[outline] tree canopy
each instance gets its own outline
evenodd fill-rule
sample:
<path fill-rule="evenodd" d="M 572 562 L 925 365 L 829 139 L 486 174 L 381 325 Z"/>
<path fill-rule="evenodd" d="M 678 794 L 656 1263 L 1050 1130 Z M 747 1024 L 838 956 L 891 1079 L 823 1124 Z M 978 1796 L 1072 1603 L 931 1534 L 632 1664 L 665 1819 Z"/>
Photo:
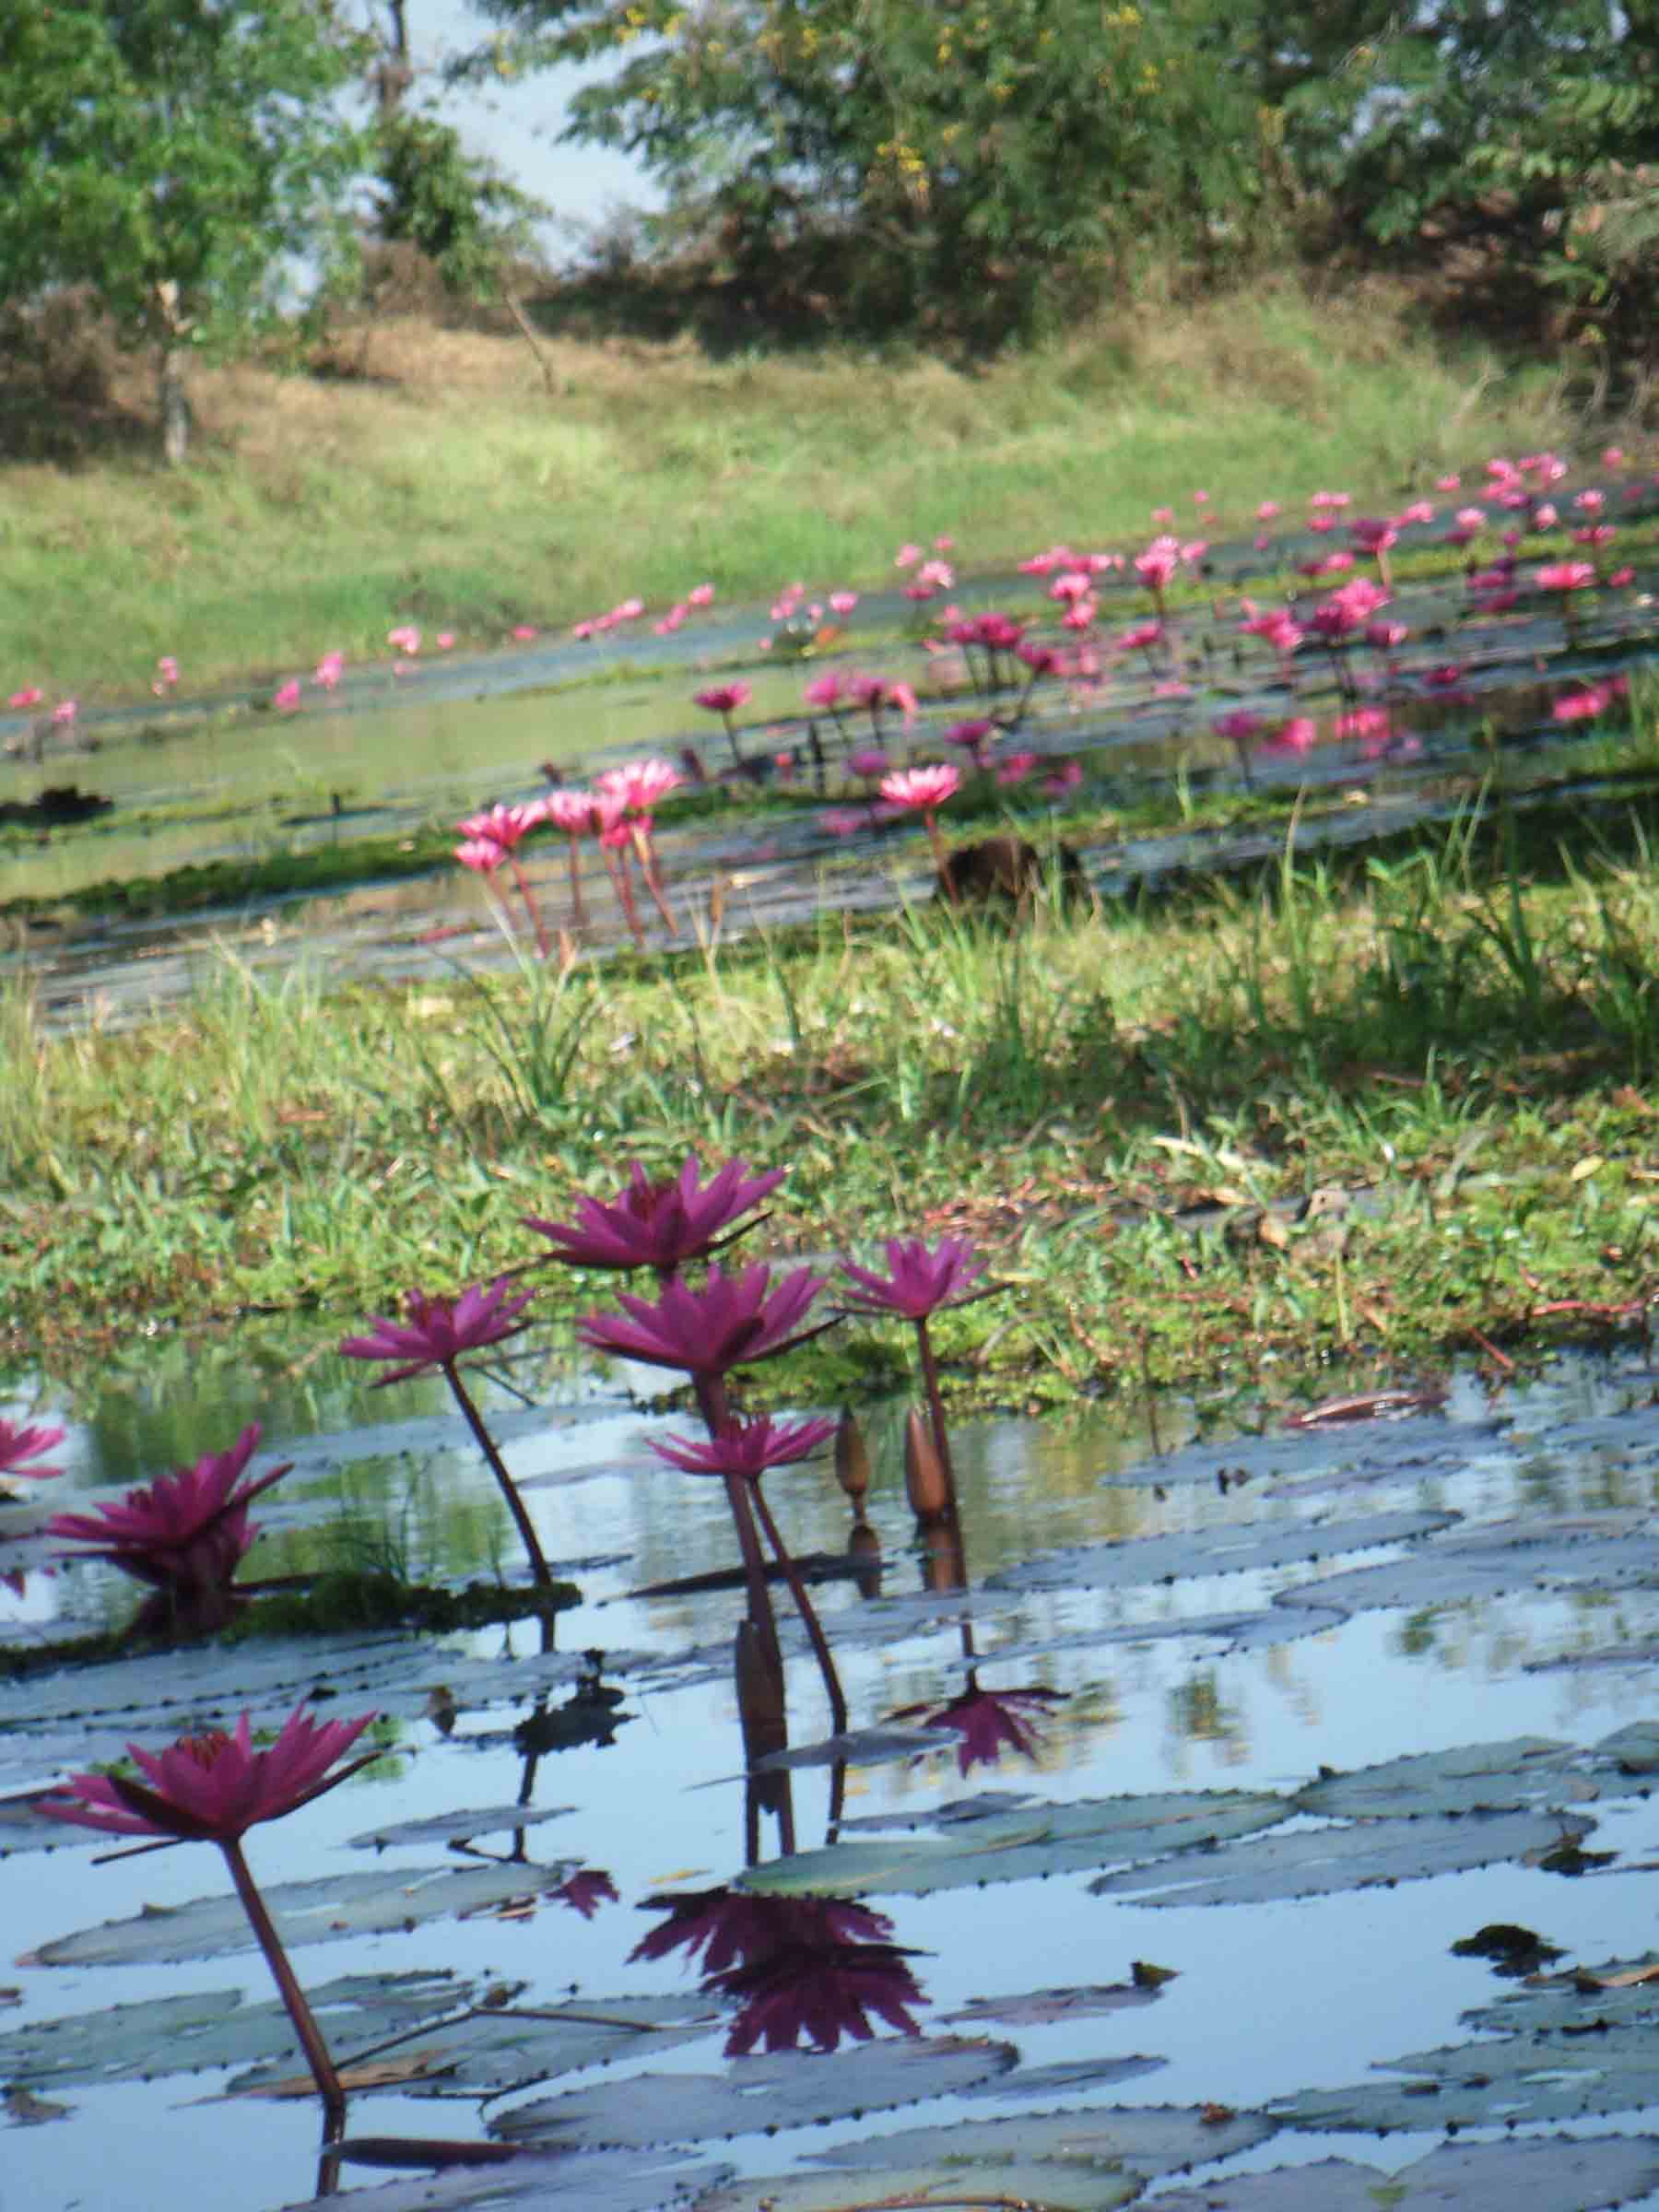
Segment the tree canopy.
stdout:
<path fill-rule="evenodd" d="M 360 145 L 333 97 L 359 67 L 360 53 L 324 0 L 54 0 L 0 12 L 0 297 L 17 301 L 55 286 L 88 286 L 130 344 L 155 347 L 169 457 L 182 457 L 185 423 L 182 367 L 185 348 L 244 325 L 288 256 L 318 253 L 342 230 Z"/>

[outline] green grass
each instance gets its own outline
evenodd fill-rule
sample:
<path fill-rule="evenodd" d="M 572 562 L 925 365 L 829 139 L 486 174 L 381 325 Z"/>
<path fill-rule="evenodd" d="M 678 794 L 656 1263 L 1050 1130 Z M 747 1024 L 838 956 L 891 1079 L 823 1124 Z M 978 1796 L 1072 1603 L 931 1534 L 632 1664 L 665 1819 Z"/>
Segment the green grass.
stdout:
<path fill-rule="evenodd" d="M 1337 1358 L 1388 1374 L 1479 1339 L 1514 1350 L 1578 1322 L 1535 1316 L 1554 1299 L 1621 1306 L 1655 1288 L 1653 1077 L 1659 1066 L 1659 885 L 1648 860 L 1659 806 L 1635 786 L 1614 804 L 1528 816 L 1494 794 L 1447 830 L 1327 863 L 1285 861 L 1253 882 L 1201 884 L 1135 907 L 1041 912 L 1023 934 L 933 908 L 867 924 L 827 918 L 785 935 L 591 970 L 448 974 L 416 990 L 330 992 L 303 966 L 273 985 L 229 959 L 197 1000 L 134 1034 L 45 1037 L 17 991 L 0 1003 L 0 1325 L 16 1353 L 66 1358 L 147 1328 L 262 1308 L 322 1312 L 347 1330 L 412 1286 L 448 1289 L 535 1256 L 524 1214 L 565 1215 L 576 1192 L 615 1189 L 631 1159 L 670 1173 L 690 1150 L 790 1168 L 755 1255 L 868 1250 L 880 1235 L 962 1233 L 982 1241 L 1009 1292 L 943 1324 L 957 1394 L 1032 1407 L 1157 1381 L 1237 1381 L 1269 1365 L 1312 1379 Z M 809 1354 L 812 1394 L 889 1387 L 902 1371 L 903 1343 L 865 1330 L 837 1332 Z M 612 1287 L 551 1269 L 540 1304 L 559 1335 Z"/>
<path fill-rule="evenodd" d="M 175 653 L 190 688 L 234 677 L 260 682 L 309 666 L 324 648 L 382 658 L 394 620 L 454 629 L 464 645 L 494 645 L 519 620 L 557 628 L 636 592 L 658 608 L 706 578 L 727 601 L 765 599 L 796 575 L 818 589 L 890 582 L 897 541 L 950 534 L 968 570 L 1002 565 L 1059 537 L 1130 548 L 1159 503 L 1193 517 L 1193 489 L 1211 492 L 1206 528 L 1241 530 L 1265 496 L 1294 506 L 1322 484 L 1382 502 L 1425 490 L 1441 469 L 1574 438 L 1549 367 L 1436 342 L 1409 293 L 1373 283 L 1323 296 L 1289 280 L 1198 305 L 1142 304 L 973 372 L 921 355 L 835 349 L 712 359 L 685 345 L 549 343 L 561 390 L 550 400 L 519 342 L 399 322 L 365 327 L 359 381 L 287 376 L 248 366 L 202 373 L 197 461 L 171 475 L 127 447 L 76 466 L 16 463 L 0 470 L 0 679 L 90 698 L 144 696 L 159 654 Z"/>

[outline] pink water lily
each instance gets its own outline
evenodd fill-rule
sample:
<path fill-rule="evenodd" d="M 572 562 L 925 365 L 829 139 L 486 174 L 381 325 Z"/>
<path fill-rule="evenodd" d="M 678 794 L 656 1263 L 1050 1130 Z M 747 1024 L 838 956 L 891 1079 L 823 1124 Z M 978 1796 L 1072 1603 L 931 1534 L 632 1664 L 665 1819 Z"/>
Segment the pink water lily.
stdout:
<path fill-rule="evenodd" d="M 650 1265 L 665 1277 L 715 1249 L 739 1218 L 762 1202 L 785 1179 L 786 1169 L 754 1173 L 743 1159 L 726 1162 L 704 1184 L 699 1159 L 692 1154 L 673 1180 L 654 1182 L 637 1161 L 630 1167 L 629 1181 L 612 1202 L 582 1196 L 576 1200 L 576 1219 L 566 1223 L 525 1217 L 525 1225 L 557 1244 L 559 1257 L 577 1265 L 620 1270 Z"/>
<path fill-rule="evenodd" d="M 88 1513 L 63 1513 L 47 1522 L 45 1534 L 91 1547 L 84 1556 L 101 1559 L 161 1593 L 139 1618 L 142 1629 L 172 1627 L 203 1633 L 225 1626 L 240 1601 L 232 1578 L 259 1532 L 247 1522 L 253 1500 L 289 1470 L 289 1462 L 242 1486 L 241 1478 L 261 1438 L 260 1427 L 251 1423 L 228 1451 L 209 1454 Z"/>
<path fill-rule="evenodd" d="M 734 1476 L 754 1483 L 771 1467 L 799 1463 L 811 1457 L 834 1437 L 838 1424 L 834 1418 L 818 1417 L 790 1423 L 762 1416 L 729 1423 L 714 1437 L 701 1441 L 671 1437 L 650 1447 L 656 1455 L 684 1471 L 701 1475 Z"/>
<path fill-rule="evenodd" d="M 376 1317 L 371 1335 L 344 1339 L 338 1348 L 345 1357 L 395 1363 L 393 1371 L 376 1379 L 375 1388 L 406 1380 L 435 1368 L 441 1371 L 500 1490 L 524 1547 L 534 1579 L 542 1591 L 552 1591 L 552 1577 L 533 1523 L 500 1453 L 462 1378 L 458 1363 L 463 1353 L 509 1340 L 530 1325 L 521 1316 L 535 1294 L 507 1295 L 510 1277 L 501 1275 L 487 1285 L 472 1286 L 455 1300 L 412 1290 L 406 1297 L 404 1321 Z"/>
<path fill-rule="evenodd" d="M 75 1774 L 62 1789 L 37 1801 L 37 1808 L 51 1817 L 120 1836 L 236 1842 L 254 1825 L 283 1817 L 346 1781 L 349 1769 L 329 1776 L 328 1771 L 378 1716 L 371 1712 L 352 1721 L 317 1722 L 303 1704 L 297 1707 L 271 1747 L 254 1749 L 251 1714 L 243 1712 L 233 1736 L 218 1732 L 181 1740 L 156 1755 L 133 1743 L 126 1749 L 146 1778 L 144 1784 L 115 1775 L 88 1772 Z"/>
<path fill-rule="evenodd" d="M 886 1244 L 887 1274 L 842 1261 L 841 1273 L 853 1287 L 845 1294 L 847 1304 L 866 1311 L 889 1312 L 913 1321 L 984 1293 L 982 1286 L 976 1288 L 988 1265 L 968 1241 L 947 1237 L 931 1248 L 921 1239 L 890 1239 Z"/>
<path fill-rule="evenodd" d="M 772 1289 L 771 1267 L 761 1264 L 731 1276 L 712 1265 L 704 1285 L 694 1290 L 677 1278 L 666 1281 L 656 1302 L 620 1292 L 627 1317 L 591 1313 L 578 1324 L 578 1336 L 593 1348 L 649 1364 L 681 1370 L 699 1379 L 717 1380 L 732 1370 L 789 1349 L 803 1337 L 802 1325 L 824 1279 L 806 1268 L 793 1271 Z"/>
<path fill-rule="evenodd" d="M 879 787 L 881 796 L 893 806 L 907 810 L 932 811 L 953 796 L 960 787 L 960 772 L 954 764 L 944 763 L 895 771 L 882 778 Z"/>
<path fill-rule="evenodd" d="M 214 1841 L 221 1850 L 257 1942 L 263 1950 L 313 2077 L 324 2110 L 326 2139 L 333 2140 L 343 2127 L 346 2100 L 343 2085 L 242 1853 L 241 1840 L 250 1827 L 286 1816 L 340 1784 L 379 1755 L 373 1751 L 330 1773 L 377 1716 L 372 1712 L 351 1721 L 316 1722 L 302 1704 L 293 1712 L 271 1747 L 253 1749 L 251 1715 L 244 1710 L 232 1736 L 218 1732 L 181 1739 L 157 1755 L 131 1743 L 127 1750 L 147 1779 L 144 1783 L 97 1772 L 76 1773 L 61 1790 L 35 1801 L 37 1812 L 120 1837 Z"/>
<path fill-rule="evenodd" d="M 44 699 L 44 691 L 39 685 L 30 685 L 20 688 L 7 698 L 7 707 L 16 710 L 28 710 L 41 705 Z"/>
<path fill-rule="evenodd" d="M 404 1319 L 374 1318 L 371 1335 L 345 1338 L 337 1347 L 344 1356 L 371 1361 L 395 1362 L 392 1371 L 376 1378 L 372 1387 L 383 1387 L 436 1369 L 451 1369 L 463 1353 L 510 1339 L 530 1324 L 519 1317 L 534 1298 L 534 1290 L 509 1297 L 509 1277 L 503 1275 L 486 1285 L 472 1286 L 454 1300 L 411 1289 L 406 1296 Z"/>
<path fill-rule="evenodd" d="M 62 1427 L 18 1426 L 0 1417 L 0 1477 L 20 1476 L 32 1479 L 50 1478 L 61 1476 L 62 1468 L 56 1465 L 32 1465 L 24 1464 L 49 1451 L 63 1441 L 66 1432 Z"/>

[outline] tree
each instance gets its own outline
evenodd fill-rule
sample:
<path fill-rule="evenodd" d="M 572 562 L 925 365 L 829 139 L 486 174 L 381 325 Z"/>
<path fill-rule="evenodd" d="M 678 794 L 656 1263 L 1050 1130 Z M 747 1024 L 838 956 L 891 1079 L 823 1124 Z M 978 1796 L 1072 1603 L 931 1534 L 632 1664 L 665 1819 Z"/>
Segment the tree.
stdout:
<path fill-rule="evenodd" d="M 1422 0 L 1405 9 L 1394 0 L 1257 0 L 1247 32 L 1265 94 L 1283 109 L 1288 151 L 1306 182 L 1327 193 L 1350 222 L 1383 243 L 1417 237 L 1427 220 L 1462 226 L 1505 248 L 1512 269 L 1567 289 L 1605 334 L 1645 332 L 1655 296 L 1659 198 L 1659 6 L 1652 0 L 1557 0 L 1547 8 L 1504 5 L 1499 0 Z"/>
<path fill-rule="evenodd" d="M 831 234 L 841 243 L 841 276 L 897 319 L 941 318 L 992 337 L 1030 326 L 1079 277 L 1121 265 L 1144 240 L 1200 244 L 1207 253 L 1241 246 L 1273 182 L 1270 124 L 1229 45 L 1225 0 L 480 0 L 504 35 L 467 65 L 474 74 L 615 57 L 620 67 L 576 95 L 566 136 L 628 147 L 666 183 L 677 211 L 724 235 L 735 261 L 763 268 Z"/>
<path fill-rule="evenodd" d="M 32 0 L 0 19 L 0 298 L 27 300 L 55 286 L 87 285 L 112 317 L 124 345 L 154 353 L 163 454 L 171 465 L 183 461 L 190 427 L 183 370 L 188 349 L 241 334 L 292 256 L 324 254 L 347 230 L 347 201 L 360 161 L 360 141 L 334 99 L 360 64 L 359 43 L 342 30 L 327 0 Z"/>

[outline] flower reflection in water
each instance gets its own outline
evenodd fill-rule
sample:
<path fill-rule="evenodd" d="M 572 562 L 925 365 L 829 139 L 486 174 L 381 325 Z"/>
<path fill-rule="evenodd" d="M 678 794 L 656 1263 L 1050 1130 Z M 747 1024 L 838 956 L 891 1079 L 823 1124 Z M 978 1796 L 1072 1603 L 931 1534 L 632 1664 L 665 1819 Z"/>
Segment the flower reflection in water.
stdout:
<path fill-rule="evenodd" d="M 947 1703 L 932 1707 L 924 1702 L 900 1709 L 891 1716 L 896 1721 L 916 1721 L 924 1728 L 956 1732 L 959 1772 L 965 1778 L 975 1764 L 997 1764 L 1006 1747 L 1035 1760 L 1045 1742 L 1036 1719 L 1070 1694 L 1041 1686 L 1000 1691 L 983 1688 L 971 1673 L 967 1688 Z"/>
<path fill-rule="evenodd" d="M 658 1959 L 678 1950 L 702 1958 L 702 1991 L 738 2001 L 724 2049 L 727 2056 L 744 2055 L 762 2044 L 768 2052 L 795 2048 L 807 2040 L 820 2052 L 833 2051 L 843 2038 L 868 2041 L 874 2035 L 873 2017 L 911 2036 L 921 2031 L 909 2007 L 926 2002 L 907 1961 L 916 1954 L 891 1943 L 892 1923 L 859 1902 L 754 1895 L 724 1888 L 647 1902 L 667 1906 L 667 1918 L 635 1947 L 631 1960 Z"/>

